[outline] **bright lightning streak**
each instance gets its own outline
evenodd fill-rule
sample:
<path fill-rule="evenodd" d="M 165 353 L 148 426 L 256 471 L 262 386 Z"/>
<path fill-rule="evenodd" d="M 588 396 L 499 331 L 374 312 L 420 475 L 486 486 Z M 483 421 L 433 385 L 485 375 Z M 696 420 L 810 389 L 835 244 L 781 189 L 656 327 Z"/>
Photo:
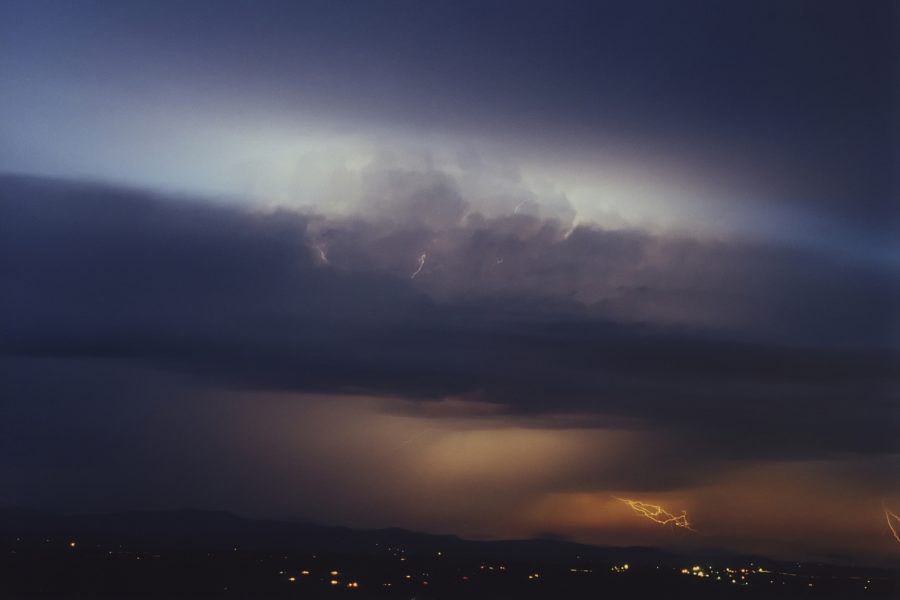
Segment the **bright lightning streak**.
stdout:
<path fill-rule="evenodd" d="M 405 446 L 410 445 L 423 436 L 432 431 L 435 431 L 431 427 L 421 431 L 414 435 L 408 439 L 400 443 L 398 447 L 402 447 Z"/>
<path fill-rule="evenodd" d="M 416 433 L 409 438 L 401 442 L 389 450 L 388 453 L 391 454 L 398 452 L 403 449 L 412 445 L 432 431 L 437 431 L 433 428 L 427 428 Z"/>
<path fill-rule="evenodd" d="M 665 525 L 672 525 L 692 531 L 696 531 L 690 525 L 685 510 L 679 515 L 673 515 L 660 506 L 629 499 L 614 497 L 616 499 L 626 504 L 637 513 L 657 523 Z"/>
<path fill-rule="evenodd" d="M 316 243 L 315 247 L 319 254 L 319 257 L 323 264 L 330 264 L 330 262 L 325 251 L 321 245 L 317 244 Z"/>
<path fill-rule="evenodd" d="M 886 519 L 888 526 L 892 533 L 895 539 L 900 543 L 900 533 L 898 533 L 898 526 L 900 526 L 900 515 L 898 515 L 889 510 L 886 505 L 882 503 L 883 508 Z"/>
<path fill-rule="evenodd" d="M 421 271 L 425 264 L 427 258 L 427 254 L 423 253 L 420 257 L 418 261 L 418 266 L 416 270 L 411 274 L 410 279 L 415 279 L 416 277 Z"/>

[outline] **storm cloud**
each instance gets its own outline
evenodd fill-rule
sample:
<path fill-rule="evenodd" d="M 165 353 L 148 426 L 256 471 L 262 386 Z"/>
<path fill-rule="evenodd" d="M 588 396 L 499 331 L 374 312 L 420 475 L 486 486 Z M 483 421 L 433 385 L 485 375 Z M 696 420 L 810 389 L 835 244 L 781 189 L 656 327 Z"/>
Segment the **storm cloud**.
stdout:
<path fill-rule="evenodd" d="M 514 214 L 490 219 L 463 211 L 444 222 L 339 220 L 281 210 L 259 212 L 110 186 L 4 177 L 0 194 L 3 353 L 7 358 L 28 357 L 134 363 L 204 378 L 211 384 L 234 388 L 341 394 L 369 394 L 435 400 L 458 397 L 498 404 L 504 412 L 525 414 L 586 413 L 683 436 L 691 444 L 712 446 L 725 455 L 824 456 L 852 452 L 883 454 L 900 450 L 894 431 L 897 395 L 896 307 L 900 305 L 896 273 L 795 248 L 671 238 L 633 230 L 613 231 Z M 421 253 L 429 256 L 417 278 L 410 279 Z M 745 443 L 761 435 L 770 441 L 764 448 Z"/>

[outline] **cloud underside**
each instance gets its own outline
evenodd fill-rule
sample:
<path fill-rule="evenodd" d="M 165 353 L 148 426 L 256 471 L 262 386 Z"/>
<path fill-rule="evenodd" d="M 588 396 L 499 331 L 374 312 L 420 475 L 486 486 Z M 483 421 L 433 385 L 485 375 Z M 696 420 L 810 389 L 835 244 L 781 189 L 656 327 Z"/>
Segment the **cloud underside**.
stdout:
<path fill-rule="evenodd" d="M 609 231 L 518 214 L 488 219 L 456 207 L 436 222 L 409 217 L 413 195 L 373 219 L 333 219 L 282 211 L 253 213 L 206 203 L 108 187 L 7 177 L 0 182 L 0 275 L 5 283 L 0 305 L 3 356 L 128 360 L 202 377 L 218 386 L 303 392 L 371 394 L 433 400 L 455 397 L 496 404 L 510 414 L 586 414 L 602 422 L 662 430 L 723 455 L 817 456 L 843 452 L 896 453 L 897 354 L 891 344 L 900 297 L 893 274 L 793 248 L 664 237 L 633 230 Z M 430 205 L 445 207 L 448 192 L 427 197 Z M 419 215 L 437 212 L 418 205 Z"/>

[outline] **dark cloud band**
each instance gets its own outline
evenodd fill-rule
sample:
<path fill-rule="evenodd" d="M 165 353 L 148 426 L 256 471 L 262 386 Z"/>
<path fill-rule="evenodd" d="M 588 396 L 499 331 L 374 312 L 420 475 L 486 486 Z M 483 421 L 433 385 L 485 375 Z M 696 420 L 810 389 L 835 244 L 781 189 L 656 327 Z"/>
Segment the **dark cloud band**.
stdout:
<path fill-rule="evenodd" d="M 585 226 L 569 232 L 557 222 L 519 216 L 486 220 L 461 214 L 436 226 L 417 221 L 335 221 L 287 212 L 252 213 L 207 203 L 103 186 L 5 177 L 0 190 L 3 355 L 115 361 L 128 359 L 207 378 L 215 384 L 242 388 L 391 395 L 425 398 L 472 397 L 503 405 L 507 411 L 535 414 L 574 412 L 619 417 L 714 448 L 721 455 L 815 456 L 845 452 L 897 453 L 895 430 L 898 354 L 887 332 L 895 327 L 896 281 L 888 272 L 791 249 L 670 239 L 637 231 L 606 231 Z M 764 328 L 748 317 L 698 320 L 682 298 L 711 310 L 749 300 L 771 317 Z M 680 295 L 663 315 L 641 311 L 641 297 L 664 308 L 674 287 Z M 409 279 L 423 244 L 430 245 L 428 269 Z M 497 255 L 511 272 L 486 282 Z M 764 436 L 766 445 L 749 443 Z"/>

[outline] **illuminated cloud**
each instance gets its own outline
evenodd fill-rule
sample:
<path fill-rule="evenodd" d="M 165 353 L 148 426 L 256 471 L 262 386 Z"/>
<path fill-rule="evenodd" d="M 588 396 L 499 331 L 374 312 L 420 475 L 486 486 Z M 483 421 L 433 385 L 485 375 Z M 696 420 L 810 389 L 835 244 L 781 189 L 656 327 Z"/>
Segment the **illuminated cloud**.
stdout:
<path fill-rule="evenodd" d="M 693 2 L 675 8 L 662 1 L 645 8 L 586 3 L 564 8 L 538 1 L 511 13 L 499 4 L 481 6 L 476 20 L 465 6 L 387 8 L 365 2 L 323 7 L 314 4 L 229 0 L 214 12 L 204 2 L 163 0 L 141 9 L 83 2 L 45 3 L 9 2 L 0 7 L 0 39 L 4 40 L 3 78 L 19 82 L 0 101 L 1 160 L 7 170 L 308 203 L 339 210 L 361 166 L 377 155 L 413 147 L 441 169 L 451 162 L 476 175 L 507 170 L 537 190 L 550 181 L 587 220 L 622 217 L 635 226 L 651 223 L 691 230 L 697 227 L 837 245 L 847 250 L 863 245 L 891 244 L 898 220 L 894 179 L 886 161 L 896 150 L 893 23 L 891 3 L 812 2 L 774 7 L 751 2 L 713 8 Z M 547 206 L 545 193 L 522 206 Z"/>

